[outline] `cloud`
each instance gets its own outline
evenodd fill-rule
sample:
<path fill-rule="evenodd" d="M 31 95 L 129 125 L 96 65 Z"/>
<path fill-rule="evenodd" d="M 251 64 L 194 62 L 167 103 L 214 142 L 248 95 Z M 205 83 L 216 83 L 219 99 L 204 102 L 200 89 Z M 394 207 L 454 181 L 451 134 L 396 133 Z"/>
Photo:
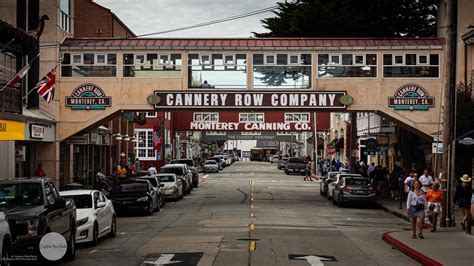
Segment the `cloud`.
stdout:
<path fill-rule="evenodd" d="M 188 26 L 214 20 L 242 14 L 253 11 L 273 6 L 276 4 L 277 0 L 242 0 L 238 1 L 232 0 L 204 0 L 200 1 L 188 0 L 143 0 L 139 1 L 133 0 L 95 0 L 95 2 L 112 10 L 134 33 L 138 35 L 169 30 Z M 260 32 L 266 31 L 261 25 L 260 19 L 273 16 L 272 12 L 267 12 L 261 14 L 214 25 L 158 35 L 150 37 L 197 37 L 201 38 L 220 37 L 249 37 L 253 31 Z"/>

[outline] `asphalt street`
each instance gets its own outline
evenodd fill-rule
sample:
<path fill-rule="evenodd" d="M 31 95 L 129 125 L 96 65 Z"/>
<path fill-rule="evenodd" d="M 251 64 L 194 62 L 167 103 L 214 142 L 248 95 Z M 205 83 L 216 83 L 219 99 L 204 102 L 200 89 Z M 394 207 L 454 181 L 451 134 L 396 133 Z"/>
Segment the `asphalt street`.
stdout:
<path fill-rule="evenodd" d="M 319 181 L 304 181 L 301 175 L 286 175 L 273 164 L 260 162 L 237 162 L 217 174 L 200 174 L 202 185 L 179 202 L 168 202 L 162 211 L 149 216 L 132 215 L 118 218 L 117 225 L 117 236 L 111 239 L 104 237 L 96 247 L 88 245 L 79 245 L 75 262 L 64 265 L 232 265 L 413 265 L 417 264 L 380 240 L 383 233 L 396 228 L 409 228 L 406 222 L 379 209 L 367 209 L 357 206 L 338 208 L 325 198 L 319 195 Z"/>

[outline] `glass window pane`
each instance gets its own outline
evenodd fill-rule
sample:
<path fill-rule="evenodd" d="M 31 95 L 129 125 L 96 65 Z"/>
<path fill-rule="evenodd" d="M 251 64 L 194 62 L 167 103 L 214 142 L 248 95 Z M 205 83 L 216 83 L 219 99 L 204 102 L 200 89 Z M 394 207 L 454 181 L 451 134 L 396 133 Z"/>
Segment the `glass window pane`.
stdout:
<path fill-rule="evenodd" d="M 406 59 L 405 64 L 408 65 L 416 65 L 416 54 L 406 54 Z"/>
<path fill-rule="evenodd" d="M 246 60 L 246 54 L 236 54 L 236 61 L 237 65 L 241 66 L 245 66 L 247 65 L 246 62 L 247 58 Z"/>
<path fill-rule="evenodd" d="M 212 64 L 211 63 L 211 59 L 210 55 L 201 55 L 201 64 L 206 65 Z"/>
<path fill-rule="evenodd" d="M 106 62 L 105 58 L 105 54 L 97 54 L 97 62 L 95 63 L 100 64 L 105 64 Z"/>
<path fill-rule="evenodd" d="M 298 55 L 290 55 L 290 64 L 299 64 L 299 59 Z"/>
<path fill-rule="evenodd" d="M 430 65 L 439 65 L 439 55 L 437 54 L 430 54 Z"/>
<path fill-rule="evenodd" d="M 395 55 L 394 58 L 394 64 L 399 64 L 397 65 L 403 64 L 403 56 L 401 55 Z"/>
<path fill-rule="evenodd" d="M 158 65 L 158 54 L 154 53 L 149 53 L 148 55 L 147 53 L 146 60 L 146 64 L 149 65 Z"/>
<path fill-rule="evenodd" d="M 124 64 L 133 64 L 134 59 L 133 61 L 133 59 L 134 55 L 132 54 L 126 54 L 122 55 L 124 56 L 123 60 Z"/>
<path fill-rule="evenodd" d="M 386 65 L 392 65 L 392 54 L 384 54 L 383 57 L 383 64 Z"/>
<path fill-rule="evenodd" d="M 81 64 L 82 62 L 82 54 L 74 54 L 73 57 L 73 64 Z"/>
<path fill-rule="evenodd" d="M 84 60 L 83 64 L 90 64 L 90 65 L 94 64 L 94 54 L 90 53 L 86 53 L 85 55 L 84 53 Z"/>
<path fill-rule="evenodd" d="M 355 56 L 354 61 L 355 59 L 355 64 L 361 65 L 364 64 L 364 56 L 362 55 L 355 55 L 354 58 Z"/>
<path fill-rule="evenodd" d="M 275 64 L 275 56 L 273 55 L 265 55 L 265 64 Z"/>
<path fill-rule="evenodd" d="M 264 64 L 263 55 L 264 54 L 254 54 L 253 57 L 253 65 L 262 65 Z"/>
<path fill-rule="evenodd" d="M 319 55 L 318 56 L 318 65 L 326 65 L 328 64 L 329 56 L 328 54 L 321 54 Z"/>
<path fill-rule="evenodd" d="M 225 64 L 228 65 L 234 65 L 235 63 L 234 56 L 232 55 L 226 55 L 225 58 Z"/>
<path fill-rule="evenodd" d="M 116 54 L 107 54 L 107 64 L 112 65 L 116 65 Z"/>
<path fill-rule="evenodd" d="M 67 65 L 71 64 L 71 54 L 69 53 L 63 53 L 62 63 L 63 65 Z M 1 61 L 0 64 L 2 63 Z"/>
<path fill-rule="evenodd" d="M 188 64 L 191 65 L 200 65 L 199 59 L 199 55 L 197 54 L 188 54 Z"/>
<path fill-rule="evenodd" d="M 311 54 L 301 54 L 301 64 L 304 65 L 311 65 L 312 61 L 311 63 Z"/>
<path fill-rule="evenodd" d="M 426 64 L 428 63 L 428 59 L 427 55 L 419 55 L 418 58 L 418 63 L 421 64 Z"/>
<path fill-rule="evenodd" d="M 60 0 L 60 10 L 65 13 L 69 15 L 70 13 L 70 3 L 69 1 L 71 0 Z"/>
<path fill-rule="evenodd" d="M 286 54 L 277 54 L 277 65 L 288 65 L 288 55 Z"/>
<path fill-rule="evenodd" d="M 182 65 L 181 54 L 171 54 L 171 58 L 172 64 L 176 66 L 180 66 Z"/>
<path fill-rule="evenodd" d="M 224 65 L 223 56 L 222 54 L 212 54 L 212 65 Z"/>
<path fill-rule="evenodd" d="M 342 57 L 342 65 L 351 65 L 353 64 L 352 59 L 353 61 L 353 55 L 351 54 L 343 54 Z"/>
<path fill-rule="evenodd" d="M 330 58 L 330 64 L 340 64 L 340 59 L 339 55 L 331 55 Z"/>
<path fill-rule="evenodd" d="M 160 60 L 159 58 L 160 62 L 158 62 L 162 65 L 169 65 L 171 63 L 170 58 L 171 57 L 167 54 L 160 54 Z"/>
<path fill-rule="evenodd" d="M 366 57 L 366 65 L 376 65 L 377 63 L 377 55 L 375 54 L 367 54 Z"/>
<path fill-rule="evenodd" d="M 155 153 L 154 149 L 148 149 L 147 152 L 147 157 L 155 157 Z"/>

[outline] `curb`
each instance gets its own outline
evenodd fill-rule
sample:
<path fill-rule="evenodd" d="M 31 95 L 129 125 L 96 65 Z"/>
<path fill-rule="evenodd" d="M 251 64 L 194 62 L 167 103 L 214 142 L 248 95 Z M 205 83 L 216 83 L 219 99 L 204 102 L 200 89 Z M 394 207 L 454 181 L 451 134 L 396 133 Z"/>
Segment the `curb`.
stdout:
<path fill-rule="evenodd" d="M 391 214 L 408 222 L 411 222 L 410 218 L 405 214 L 403 214 L 388 208 L 383 205 L 382 206 L 379 202 L 378 205 L 382 210 L 383 210 L 386 212 Z M 428 229 L 432 228 L 432 225 L 428 223 L 425 222 L 424 225 L 424 229 Z"/>
<path fill-rule="evenodd" d="M 404 254 L 423 265 L 436 266 L 442 266 L 442 264 L 435 260 L 430 258 L 423 254 L 409 247 L 398 240 L 391 236 L 390 235 L 393 231 L 389 232 L 387 232 L 382 235 L 382 240 L 384 241 Z"/>

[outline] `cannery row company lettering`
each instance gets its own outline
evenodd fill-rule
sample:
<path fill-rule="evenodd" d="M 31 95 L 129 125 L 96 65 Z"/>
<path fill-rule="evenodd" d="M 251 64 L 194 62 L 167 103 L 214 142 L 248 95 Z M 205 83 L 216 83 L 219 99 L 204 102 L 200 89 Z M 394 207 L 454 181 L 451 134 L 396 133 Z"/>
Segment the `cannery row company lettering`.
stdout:
<path fill-rule="evenodd" d="M 190 130 L 205 130 L 212 131 L 216 130 L 229 131 L 288 131 L 308 131 L 312 129 L 309 123 L 293 123 L 271 122 L 260 123 L 250 122 L 245 123 L 231 122 L 190 122 Z"/>
<path fill-rule="evenodd" d="M 155 91 L 154 102 L 149 102 L 154 104 L 156 108 L 178 108 L 182 107 L 203 108 L 211 107 L 216 108 L 250 107 L 271 108 L 287 107 L 292 108 L 344 108 L 347 106 L 339 101 L 347 92 L 278 92 L 274 93 L 266 92 L 171 92 Z"/>
<path fill-rule="evenodd" d="M 66 96 L 66 106 L 70 107 L 74 110 L 103 110 L 107 107 L 111 106 L 111 97 L 105 95 L 104 91 L 98 86 L 94 84 L 90 83 L 86 83 L 79 86 L 71 93 L 71 96 Z"/>

